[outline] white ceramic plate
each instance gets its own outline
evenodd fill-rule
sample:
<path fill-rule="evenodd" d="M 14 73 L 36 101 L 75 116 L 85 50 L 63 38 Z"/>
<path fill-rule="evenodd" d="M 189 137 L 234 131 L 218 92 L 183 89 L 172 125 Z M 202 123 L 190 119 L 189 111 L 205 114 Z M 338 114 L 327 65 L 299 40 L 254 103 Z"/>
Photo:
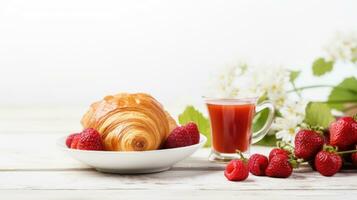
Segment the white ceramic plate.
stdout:
<path fill-rule="evenodd" d="M 104 172 L 112 173 L 131 174 L 150 173 L 164 171 L 169 169 L 176 163 L 182 160 L 191 155 L 205 144 L 207 139 L 204 135 L 200 134 L 200 143 L 194 145 L 183 147 L 178 148 L 157 150 L 137 152 L 128 152 L 106 151 L 91 151 L 71 149 L 67 147 L 65 143 L 66 137 L 58 138 L 57 145 L 58 147 L 66 152 L 71 156 L 77 160 L 94 168 L 99 171 Z"/>

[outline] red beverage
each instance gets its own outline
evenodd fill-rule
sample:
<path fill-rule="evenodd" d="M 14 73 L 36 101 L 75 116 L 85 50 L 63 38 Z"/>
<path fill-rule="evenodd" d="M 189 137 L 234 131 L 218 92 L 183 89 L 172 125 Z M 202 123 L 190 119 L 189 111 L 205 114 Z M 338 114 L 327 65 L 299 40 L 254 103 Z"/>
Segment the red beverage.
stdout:
<path fill-rule="evenodd" d="M 211 123 L 212 147 L 216 152 L 223 153 L 235 153 L 237 149 L 243 152 L 248 151 L 251 142 L 252 128 L 252 121 L 255 114 L 255 103 L 228 104 L 230 100 L 227 100 L 227 104 L 225 103 L 221 104 L 207 103 L 207 105 Z"/>

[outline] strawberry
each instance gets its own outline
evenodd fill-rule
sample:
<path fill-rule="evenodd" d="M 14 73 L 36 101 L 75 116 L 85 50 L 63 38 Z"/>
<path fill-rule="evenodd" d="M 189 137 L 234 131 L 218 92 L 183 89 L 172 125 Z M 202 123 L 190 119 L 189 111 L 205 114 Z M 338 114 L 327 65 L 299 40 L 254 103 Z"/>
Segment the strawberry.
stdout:
<path fill-rule="evenodd" d="M 308 161 L 314 158 L 317 153 L 321 150 L 325 142 L 323 135 L 320 132 L 312 130 L 301 130 L 296 134 L 295 139 L 295 148 L 294 153 L 297 158 L 301 158 L 307 161 Z"/>
<path fill-rule="evenodd" d="M 192 140 L 190 135 L 184 127 L 176 127 L 170 134 L 166 140 L 164 144 L 164 148 L 174 148 L 187 146 L 192 145 Z"/>
<path fill-rule="evenodd" d="M 286 155 L 282 154 L 277 154 L 270 160 L 268 165 L 265 171 L 265 174 L 270 177 L 282 178 L 286 178 L 290 176 L 292 174 L 293 168 Z"/>
<path fill-rule="evenodd" d="M 252 174 L 257 176 L 261 176 L 265 175 L 265 169 L 267 168 L 268 164 L 268 159 L 266 156 L 259 154 L 252 154 L 254 155 L 250 156 L 248 163 L 249 170 Z"/>
<path fill-rule="evenodd" d="M 80 140 L 80 134 L 78 134 L 74 136 L 72 140 L 70 148 L 73 149 L 77 149 L 79 138 Z"/>
<path fill-rule="evenodd" d="M 353 145 L 357 143 L 357 123 L 355 119 L 351 117 L 341 117 L 336 121 L 331 123 L 329 128 L 330 134 L 330 144 L 344 150 L 348 149 Z"/>
<path fill-rule="evenodd" d="M 80 133 L 74 133 L 72 134 L 71 134 L 67 137 L 66 141 L 66 145 L 69 149 L 71 147 L 71 143 L 72 143 L 74 137 Z"/>
<path fill-rule="evenodd" d="M 287 158 L 289 158 L 290 152 L 284 149 L 280 148 L 275 148 L 271 150 L 269 154 L 269 160 L 271 160 L 274 156 L 278 155 L 282 155 L 286 157 Z"/>
<path fill-rule="evenodd" d="M 334 147 L 330 146 L 324 146 L 323 150 L 322 150 L 316 154 L 315 159 L 315 167 L 316 169 L 321 175 L 326 176 L 332 176 L 338 172 L 341 169 L 342 165 L 342 160 L 341 156 L 336 153 L 336 149 Z"/>
<path fill-rule="evenodd" d="M 99 150 L 104 150 L 104 147 L 103 142 L 101 136 L 95 129 L 91 128 L 87 128 L 81 132 L 79 136 L 80 136 L 79 141 L 78 139 L 77 149 L 84 150 L 96 150 L 101 151 Z"/>
<path fill-rule="evenodd" d="M 184 126 L 184 127 L 190 136 L 192 141 L 192 145 L 194 144 L 198 144 L 199 142 L 200 137 L 199 130 L 197 126 L 194 122 L 189 122 L 189 123 Z"/>
<path fill-rule="evenodd" d="M 248 176 L 249 175 L 249 171 L 248 167 L 247 160 L 241 153 L 242 152 L 237 152 L 239 153 L 241 158 L 239 159 L 232 160 L 228 163 L 224 172 L 225 177 L 229 180 L 232 181 L 241 181 L 245 180 Z"/>

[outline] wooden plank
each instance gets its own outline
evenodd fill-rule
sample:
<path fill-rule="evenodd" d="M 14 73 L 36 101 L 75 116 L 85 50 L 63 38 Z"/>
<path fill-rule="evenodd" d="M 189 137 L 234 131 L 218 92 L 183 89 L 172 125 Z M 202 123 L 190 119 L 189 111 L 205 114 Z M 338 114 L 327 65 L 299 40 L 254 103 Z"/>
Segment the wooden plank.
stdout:
<path fill-rule="evenodd" d="M 57 133 L 53 134 L 0 134 L 0 157 L 2 158 L 2 162 L 0 162 L 0 170 L 38 170 L 55 169 L 59 170 L 74 169 L 88 169 L 88 166 L 82 164 L 73 159 L 56 147 L 56 140 L 61 137 L 68 134 L 60 134 Z M 223 169 L 224 165 L 216 164 L 208 162 L 209 149 L 201 149 L 189 158 L 175 165 L 175 167 L 184 168 L 190 168 L 194 170 L 201 169 Z M 252 153 L 257 152 L 267 152 L 269 149 L 262 147 L 252 147 Z"/>
<path fill-rule="evenodd" d="M 99 173 L 93 170 L 67 171 L 4 171 L 0 172 L 0 190 L 9 190 L 14 189 L 21 190 L 25 189 L 48 190 L 110 190 L 164 190 L 168 189 L 205 190 L 231 191 L 244 190 L 339 190 L 357 190 L 357 183 L 355 173 L 339 173 L 333 177 L 324 177 L 315 172 L 301 173 L 295 173 L 289 178 L 285 179 L 251 176 L 244 182 L 233 182 L 227 181 L 223 174 L 223 170 L 186 170 L 175 169 L 168 171 L 159 173 L 140 175 L 123 175 Z"/>
<path fill-rule="evenodd" d="M 147 199 L 163 200 L 172 199 L 174 200 L 179 199 L 193 199 L 200 200 L 215 199 L 236 200 L 238 199 L 263 200 L 271 199 L 275 200 L 314 199 L 322 199 L 326 200 L 335 199 L 342 199 L 346 200 L 353 199 L 357 196 L 357 191 L 355 190 L 349 191 L 339 190 L 315 190 L 311 191 L 303 190 L 268 190 L 246 191 L 238 190 L 234 191 L 206 190 L 179 190 L 177 189 L 163 190 L 90 190 L 30 190 L 0 190 L 0 199 L 43 200 L 76 199 L 96 200 L 101 199 L 115 200 L 120 199 L 140 200 Z"/>

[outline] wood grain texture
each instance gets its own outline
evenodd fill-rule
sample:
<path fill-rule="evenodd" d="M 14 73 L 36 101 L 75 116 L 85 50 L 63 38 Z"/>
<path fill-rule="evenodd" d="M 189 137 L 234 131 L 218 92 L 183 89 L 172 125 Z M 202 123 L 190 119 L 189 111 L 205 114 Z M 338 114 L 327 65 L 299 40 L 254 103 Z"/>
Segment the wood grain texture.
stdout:
<path fill-rule="evenodd" d="M 53 134 L 20 132 L 0 134 L 0 199 L 83 199 L 92 199 L 105 198 L 112 199 L 116 197 L 135 199 L 149 198 L 164 199 L 213 199 L 217 198 L 234 199 L 240 198 L 253 199 L 286 199 L 288 194 L 290 199 L 322 198 L 331 199 L 338 197 L 346 199 L 354 199 L 357 193 L 357 174 L 355 170 L 344 171 L 332 177 L 324 177 L 306 167 L 300 170 L 295 170 L 292 176 L 287 179 L 280 179 L 264 177 L 251 176 L 244 182 L 228 182 L 223 175 L 224 165 L 208 162 L 209 149 L 201 149 L 190 157 L 175 165 L 171 170 L 159 173 L 140 175 L 123 175 L 100 173 L 74 160 L 56 148 L 56 139 L 68 133 L 63 131 L 57 132 L 53 129 Z M 269 148 L 252 146 L 251 153 L 267 153 Z M 51 130 L 50 125 L 46 129 Z"/>
<path fill-rule="evenodd" d="M 120 199 L 141 200 L 145 199 L 166 200 L 170 199 L 174 200 L 191 199 L 202 200 L 213 199 L 236 200 L 242 199 L 247 200 L 265 200 L 269 199 L 276 200 L 312 199 L 334 200 L 335 199 L 341 200 L 342 199 L 353 199 L 357 195 L 357 191 L 353 190 L 346 191 L 326 190 L 272 190 L 260 190 L 244 191 L 238 190 L 234 191 L 206 190 L 182 190 L 178 189 L 154 190 L 31 190 L 0 190 L 0 199 L 41 200 L 75 199 L 97 200 L 99 199 L 116 200 Z"/>

